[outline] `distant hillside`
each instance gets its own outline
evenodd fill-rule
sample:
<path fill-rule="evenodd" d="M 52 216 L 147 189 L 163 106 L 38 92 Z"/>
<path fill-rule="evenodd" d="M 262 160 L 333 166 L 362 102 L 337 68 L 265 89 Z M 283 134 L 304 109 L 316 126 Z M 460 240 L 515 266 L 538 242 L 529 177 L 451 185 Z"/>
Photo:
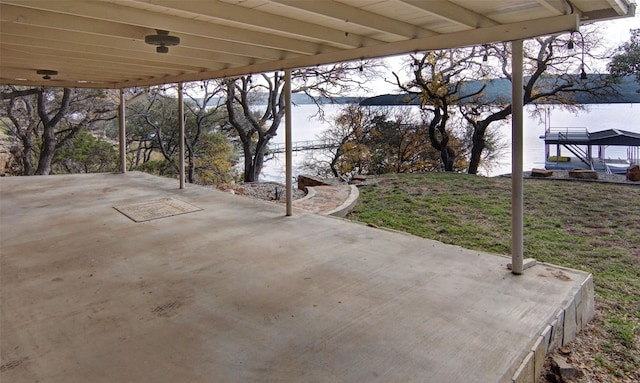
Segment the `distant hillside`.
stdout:
<path fill-rule="evenodd" d="M 640 86 L 633 76 L 625 76 L 620 83 L 614 86 L 615 91 L 619 94 L 606 97 L 600 97 L 596 98 L 588 94 L 580 94 L 574 95 L 575 103 L 580 104 L 603 104 L 626 103 L 640 103 L 640 92 L 638 92 Z M 479 81 L 465 82 L 461 89 L 460 96 L 467 94 L 471 94 L 481 89 L 485 83 L 487 86 L 484 91 L 482 102 L 490 104 L 508 103 L 511 99 L 511 83 L 507 78 L 484 81 Z M 419 105 L 419 101 L 415 96 L 408 94 L 386 94 L 365 99 L 360 104 L 366 106 L 381 105 Z M 593 79 L 598 75 L 588 75 Z"/>
<path fill-rule="evenodd" d="M 367 98 L 365 97 L 336 97 L 332 99 L 324 97 L 319 98 L 319 102 L 322 104 L 356 104 L 361 102 Z M 305 94 L 297 93 L 292 93 L 292 103 L 296 105 L 305 105 L 314 104 L 313 99 Z M 257 96 L 257 105 L 266 104 L 269 95 L 265 93 Z M 210 100 L 209 105 L 215 105 L 224 100 L 220 98 L 214 98 Z"/>

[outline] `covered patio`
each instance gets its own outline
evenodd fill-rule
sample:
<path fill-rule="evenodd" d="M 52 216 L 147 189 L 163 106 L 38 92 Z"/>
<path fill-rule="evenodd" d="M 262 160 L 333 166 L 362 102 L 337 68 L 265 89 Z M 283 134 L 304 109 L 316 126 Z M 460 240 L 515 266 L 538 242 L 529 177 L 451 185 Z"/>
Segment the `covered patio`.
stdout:
<path fill-rule="evenodd" d="M 522 39 L 553 33 L 577 31 L 581 23 L 634 15 L 636 5 L 624 0 L 400 1 L 391 0 L 311 1 L 267 0 L 228 1 L 118 0 L 90 1 L 2 0 L 0 4 L 0 83 L 22 86 L 110 88 L 120 90 L 120 155 L 123 174 L 1 178 L 2 298 L 1 323 L 1 378 L 16 382 L 155 381 L 307 381 L 534 382 L 547 351 L 571 340 L 593 314 L 593 287 L 590 275 L 539 263 L 524 272 L 523 238 L 522 149 Z M 513 115 L 512 259 L 486 254 L 334 219 L 292 210 L 291 167 L 287 164 L 287 208 L 183 184 L 138 173 L 127 173 L 125 166 L 125 89 L 284 70 L 289 83 L 294 68 L 512 40 Z M 194 207 L 194 212 L 136 223 L 113 208 L 170 197 Z M 291 158 L 291 120 L 286 118 L 287 156 Z M 182 113 L 182 91 L 179 85 L 179 107 Z"/>
<path fill-rule="evenodd" d="M 590 274 L 539 263 L 518 277 L 505 268 L 510 258 L 460 248 L 403 234 L 300 211 L 286 218 L 280 205 L 195 186 L 180 191 L 170 179 L 132 172 L 125 174 L 105 174 L 0 178 L 1 202 L 2 381 L 21 382 L 43 381 L 52 382 L 268 382 L 533 382 L 548 349 L 567 343 L 593 315 L 593 286 Z M 137 223 L 113 208 L 170 197 L 202 210 Z"/>

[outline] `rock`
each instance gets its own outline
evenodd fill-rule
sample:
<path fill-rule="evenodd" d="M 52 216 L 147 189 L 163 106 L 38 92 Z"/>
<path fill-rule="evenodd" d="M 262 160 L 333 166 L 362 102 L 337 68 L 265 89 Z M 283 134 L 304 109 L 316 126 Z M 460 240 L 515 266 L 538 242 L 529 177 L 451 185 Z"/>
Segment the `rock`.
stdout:
<path fill-rule="evenodd" d="M 303 190 L 304 190 L 309 186 L 322 186 L 331 185 L 324 180 L 320 178 L 315 176 L 302 174 L 303 175 L 299 175 L 297 181 L 298 185 L 298 189 Z"/>
<path fill-rule="evenodd" d="M 581 378 L 584 374 L 580 369 L 576 368 L 567 362 L 563 356 L 553 354 L 551 357 L 551 369 L 553 373 L 556 377 L 558 382 L 566 382 L 572 379 Z"/>
<path fill-rule="evenodd" d="M 533 168 L 531 172 L 531 176 L 534 177 L 549 177 L 553 175 L 553 171 L 547 170 L 545 169 Z"/>
<path fill-rule="evenodd" d="M 366 175 L 360 174 L 356 174 L 352 176 L 350 181 L 348 182 L 351 184 L 353 184 L 358 185 L 363 183 L 366 182 L 367 178 Z"/>
<path fill-rule="evenodd" d="M 595 170 L 579 169 L 569 170 L 569 176 L 573 178 L 582 179 L 590 179 L 597 180 L 598 178 L 598 174 Z"/>
<path fill-rule="evenodd" d="M 630 181 L 640 181 L 640 166 L 638 165 L 634 165 L 627 169 L 626 175 L 626 179 Z"/>

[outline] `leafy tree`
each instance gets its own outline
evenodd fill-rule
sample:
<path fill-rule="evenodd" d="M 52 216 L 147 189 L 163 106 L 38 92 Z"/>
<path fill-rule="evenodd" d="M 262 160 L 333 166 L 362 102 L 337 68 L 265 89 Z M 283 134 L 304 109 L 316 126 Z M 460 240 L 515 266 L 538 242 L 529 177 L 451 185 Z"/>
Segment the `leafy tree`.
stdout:
<path fill-rule="evenodd" d="M 177 174 L 179 169 L 177 163 L 177 159 L 179 147 L 178 126 L 179 125 L 177 98 L 164 95 L 164 89 L 155 88 L 148 91 L 147 96 L 130 105 L 127 111 L 127 135 L 131 135 L 132 142 L 128 143 L 129 150 L 135 152 L 135 162 L 140 165 L 140 152 L 144 151 L 143 158 L 144 162 L 162 160 L 175 169 L 170 174 Z M 132 145 L 134 141 L 138 147 Z M 161 172 L 162 176 L 167 173 Z"/>
<path fill-rule="evenodd" d="M 59 148 L 55 153 L 52 163 L 53 170 L 57 173 L 82 173 L 113 172 L 118 169 L 118 154 L 113 143 L 107 142 L 95 137 L 88 130 L 80 130 L 78 134 Z"/>
<path fill-rule="evenodd" d="M 224 118 L 221 105 L 216 97 L 220 91 L 220 83 L 213 81 L 198 82 L 185 85 L 185 140 L 187 168 L 187 181 L 191 183 L 204 183 L 227 182 L 235 176 L 234 168 L 236 161 L 234 147 L 226 135 L 221 132 L 221 124 Z M 172 95 L 167 95 L 167 90 L 154 88 L 136 102 L 130 105 L 127 120 L 127 136 L 131 163 L 134 168 L 165 176 L 179 176 L 178 156 L 179 152 L 179 120 L 177 99 Z"/>
<path fill-rule="evenodd" d="M 210 182 L 218 178 L 223 182 L 227 182 L 235 160 L 231 161 L 234 156 L 232 152 L 233 148 L 225 135 L 218 132 L 224 121 L 223 109 L 225 104 L 220 97 L 224 90 L 222 82 L 205 80 L 197 83 L 185 84 L 185 116 L 186 120 L 185 131 L 185 139 L 187 170 L 187 180 L 191 183 L 196 183 L 196 169 L 200 169 L 207 174 L 202 173 L 198 176 L 201 180 L 206 179 Z M 203 158 L 208 158 L 212 163 L 203 162 Z M 201 142 L 206 136 L 206 142 Z"/>
<path fill-rule="evenodd" d="M 237 162 L 237 154 L 234 146 L 223 132 L 214 132 L 212 133 L 204 132 L 200 139 L 197 152 L 195 152 L 193 166 L 195 178 L 193 182 L 200 184 L 213 185 L 227 183 L 235 179 L 236 175 L 235 166 Z"/>
<path fill-rule="evenodd" d="M 104 90 L 59 88 L 26 88 L 3 85 L 1 95 L 3 109 L 2 114 L 8 118 L 1 120 L 8 132 L 20 143 L 21 148 L 19 155 L 24 175 L 44 175 L 52 173 L 52 161 L 57 150 L 66 145 L 83 129 L 94 129 L 97 123 L 114 118 L 116 107 Z"/>
<path fill-rule="evenodd" d="M 632 29 L 631 31 L 630 41 L 624 43 L 618 48 L 618 52 L 612 59 L 608 65 L 609 70 L 611 74 L 617 77 L 628 75 L 632 75 L 636 77 L 636 81 L 640 84 L 640 29 Z"/>

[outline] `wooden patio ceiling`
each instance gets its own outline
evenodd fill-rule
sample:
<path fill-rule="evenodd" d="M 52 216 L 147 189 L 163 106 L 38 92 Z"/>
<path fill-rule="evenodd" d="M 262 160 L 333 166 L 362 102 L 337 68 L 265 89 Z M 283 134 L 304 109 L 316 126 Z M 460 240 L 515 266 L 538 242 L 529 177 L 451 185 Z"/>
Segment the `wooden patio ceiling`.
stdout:
<path fill-rule="evenodd" d="M 629 0 L 344 0 L 335 1 L 315 0 L 180 0 L 0 0 L 0 83 L 33 86 L 119 88 L 201 80 L 401 54 L 411 52 L 513 40 L 578 29 L 580 23 L 634 15 L 636 5 Z M 156 53 L 155 47 L 145 43 L 145 36 L 155 34 L 157 30 L 165 30 L 181 39 L 180 46 L 170 46 L 167 54 Z M 38 70 L 58 71 L 48 81 Z"/>

